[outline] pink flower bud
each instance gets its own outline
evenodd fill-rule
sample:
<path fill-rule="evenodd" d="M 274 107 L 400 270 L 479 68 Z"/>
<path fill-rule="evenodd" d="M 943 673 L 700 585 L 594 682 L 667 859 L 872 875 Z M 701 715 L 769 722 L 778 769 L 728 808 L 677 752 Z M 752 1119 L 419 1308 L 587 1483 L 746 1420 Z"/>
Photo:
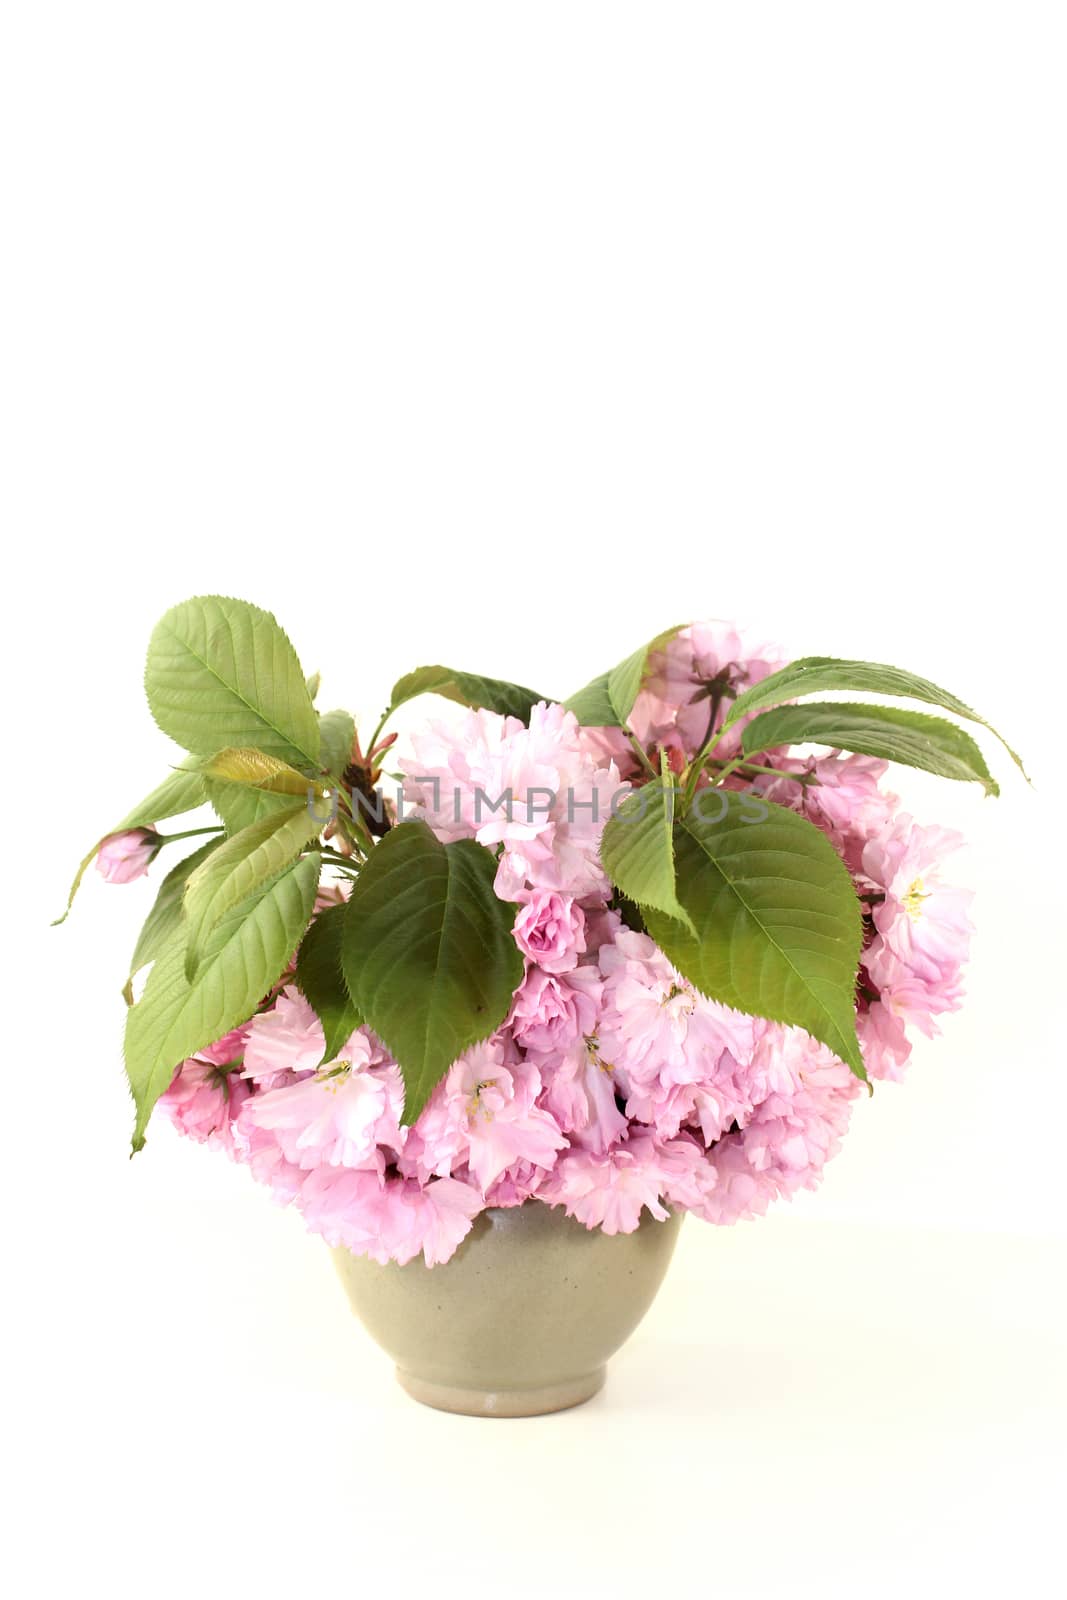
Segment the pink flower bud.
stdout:
<path fill-rule="evenodd" d="M 96 868 L 107 881 L 113 883 L 128 883 L 144 875 L 160 844 L 160 836 L 152 829 L 139 828 L 112 835 L 105 839 L 96 856 Z"/>

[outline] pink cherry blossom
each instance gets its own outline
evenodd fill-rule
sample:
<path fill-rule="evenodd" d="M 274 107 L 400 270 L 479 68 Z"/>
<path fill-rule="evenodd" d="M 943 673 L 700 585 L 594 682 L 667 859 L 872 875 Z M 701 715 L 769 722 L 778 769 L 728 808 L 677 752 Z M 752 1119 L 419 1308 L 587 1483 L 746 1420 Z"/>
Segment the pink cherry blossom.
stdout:
<path fill-rule="evenodd" d="M 874 905 L 873 920 L 887 950 L 917 975 L 938 983 L 943 975 L 957 971 L 967 953 L 971 929 L 969 911 L 972 893 L 943 883 L 940 873 L 944 859 L 964 842 L 959 834 L 937 827 L 920 827 L 906 812 L 897 817 L 890 828 L 867 843 L 863 851 L 863 871 L 886 892 L 884 902 Z"/>
<path fill-rule="evenodd" d="M 569 971 L 577 965 L 579 956 L 585 951 L 585 913 L 572 895 L 564 895 L 552 890 L 536 889 L 529 892 L 515 919 L 514 936 L 523 954 L 543 971 L 556 974 Z"/>
<path fill-rule="evenodd" d="M 540 1188 L 547 1176 L 549 1169 L 524 1160 L 513 1163 L 495 1180 L 485 1190 L 484 1200 L 486 1207 L 513 1208 L 537 1196 Z"/>
<path fill-rule="evenodd" d="M 596 1035 L 580 1038 L 563 1052 L 531 1055 L 537 1062 L 544 1087 L 539 1103 L 548 1111 L 571 1144 L 602 1153 L 624 1136 L 629 1119 L 619 1110 L 616 1099 L 616 1082 L 612 1068 L 601 1056 Z"/>
<path fill-rule="evenodd" d="M 923 974 L 898 958 L 879 936 L 865 955 L 865 965 L 870 981 L 877 985 L 880 1004 L 904 1025 L 913 1025 L 928 1037 L 936 1037 L 939 1030 L 933 1019 L 938 1015 L 958 1009 L 963 997 L 961 964 L 947 964 L 937 978 Z"/>
<path fill-rule="evenodd" d="M 248 1036 L 244 1051 L 244 1075 L 256 1082 L 260 1089 L 266 1090 L 291 1080 L 292 1076 L 313 1072 L 322 1062 L 325 1040 L 321 1022 L 309 1003 L 295 986 L 286 986 L 268 1009 L 256 1016 L 248 1027 Z"/>
<path fill-rule="evenodd" d="M 724 1137 L 710 1152 L 719 1180 L 697 1213 L 711 1221 L 727 1222 L 762 1213 L 772 1199 L 818 1185 L 826 1162 L 836 1152 L 848 1124 L 852 1104 L 862 1088 L 852 1071 L 801 1030 L 774 1025 L 765 1034 L 759 1048 L 778 1057 L 774 1069 L 781 1085 L 754 1107 L 740 1128 Z"/>
<path fill-rule="evenodd" d="M 402 1170 L 415 1171 L 420 1177 L 443 1176 L 464 1165 L 484 1193 L 505 1171 L 521 1161 L 548 1168 L 567 1142 L 550 1113 L 534 1104 L 542 1086 L 539 1073 L 533 1062 L 508 1054 L 502 1041 L 497 1038 L 475 1046 L 456 1062 L 416 1122 L 405 1149 Z"/>
<path fill-rule="evenodd" d="M 742 690 L 757 683 L 787 663 L 778 648 L 762 642 L 727 623 L 713 622 L 688 626 L 651 658 L 649 675 L 630 716 L 630 726 L 641 742 L 669 748 L 673 735 L 685 752 L 694 753 L 703 745 L 711 729 L 721 727 L 732 701 Z M 716 745 L 716 754 L 727 758 L 737 754 L 741 723 Z"/>
<path fill-rule="evenodd" d="M 229 1070 L 210 1061 L 194 1057 L 183 1063 L 168 1089 L 160 1098 L 158 1105 L 178 1131 L 197 1142 L 235 1154 L 233 1124 L 250 1092 L 237 1070 Z"/>
<path fill-rule="evenodd" d="M 309 1175 L 297 1201 L 310 1228 L 326 1237 L 327 1241 L 386 1264 L 390 1260 L 405 1264 L 421 1252 L 428 1267 L 448 1261 L 471 1228 L 472 1220 L 484 1206 L 482 1196 L 471 1185 L 451 1178 L 435 1179 L 423 1185 L 405 1178 L 382 1178 L 371 1172 L 319 1169 Z"/>
<path fill-rule="evenodd" d="M 445 1178 L 435 1180 L 419 1190 L 417 1198 L 417 1216 L 416 1233 L 427 1267 L 433 1267 L 448 1261 L 470 1230 L 472 1222 L 483 1207 L 482 1196 L 470 1184 Z"/>
<path fill-rule="evenodd" d="M 531 710 L 529 726 L 484 710 L 469 712 L 455 723 L 433 722 L 427 732 L 413 735 L 415 759 L 403 762 L 405 807 L 428 822 L 440 839 L 449 840 L 470 837 L 489 847 L 503 845 L 496 890 L 503 899 L 524 899 L 529 888 L 553 889 L 574 896 L 608 896 L 610 886 L 599 861 L 599 840 L 614 798 L 625 792 L 616 766 L 601 767 L 587 748 L 576 718 L 561 706 L 540 703 Z"/>
<path fill-rule="evenodd" d="M 672 1209 L 699 1211 L 707 1204 L 708 1198 L 718 1182 L 718 1174 L 703 1145 L 693 1136 L 684 1134 L 678 1137 L 656 1140 L 656 1158 L 660 1171 L 663 1197 Z"/>
<path fill-rule="evenodd" d="M 605 982 L 597 1042 L 601 1056 L 614 1067 L 616 1080 L 626 1098 L 626 1115 L 671 1135 L 689 1120 L 699 1124 L 708 1143 L 718 1136 L 739 1114 L 737 1067 L 752 1055 L 759 1027 L 755 1020 L 703 997 L 673 969 L 648 936 L 626 929 L 598 953 Z"/>
<path fill-rule="evenodd" d="M 251 1110 L 258 1097 L 253 1089 L 249 1098 L 245 1098 L 233 1125 L 234 1157 L 248 1167 L 255 1181 L 266 1187 L 278 1204 L 287 1205 L 296 1202 L 309 1173 L 286 1158 L 273 1131 L 259 1127 L 250 1120 Z M 327 1168 L 322 1170 L 332 1171 L 337 1169 Z"/>
<path fill-rule="evenodd" d="M 532 966 L 515 996 L 509 1021 L 516 1042 L 525 1049 L 540 1052 L 565 1052 L 583 1036 L 595 1033 L 602 985 L 597 969 L 586 966 L 560 975 Z"/>
<path fill-rule="evenodd" d="M 398 1152 L 404 1143 L 399 1124 L 403 1103 L 403 1086 L 398 1067 L 386 1058 L 366 1029 L 353 1034 L 345 1060 L 288 1085 L 257 1094 L 245 1112 L 244 1125 L 273 1133 L 285 1158 L 294 1165 L 308 1169 L 322 1165 L 380 1169 L 384 1164 L 382 1146 Z"/>
<path fill-rule="evenodd" d="M 631 1233 L 637 1228 L 644 1208 L 658 1221 L 665 1221 L 669 1214 L 660 1199 L 664 1186 L 664 1177 L 657 1157 L 654 1139 L 646 1135 L 637 1137 L 602 1154 L 583 1149 L 573 1149 L 563 1154 L 542 1187 L 540 1197 L 551 1204 L 558 1204 L 588 1227 L 600 1227 L 606 1234 Z"/>

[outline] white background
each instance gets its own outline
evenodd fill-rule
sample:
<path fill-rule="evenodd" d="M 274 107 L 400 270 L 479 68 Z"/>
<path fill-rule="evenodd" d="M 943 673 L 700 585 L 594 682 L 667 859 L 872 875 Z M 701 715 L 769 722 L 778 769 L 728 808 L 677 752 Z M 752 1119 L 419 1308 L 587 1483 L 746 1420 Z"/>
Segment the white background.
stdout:
<path fill-rule="evenodd" d="M 855 1594 L 1047 1584 L 1063 1395 L 1062 742 L 1053 706 L 1061 642 L 1065 316 L 1063 13 L 1058 5 L 918 4 L 231 4 L 7 6 L 0 47 L 6 744 L 5 1375 L 13 1593 L 82 1593 L 92 1572 L 110 1594 L 349 1592 Z M 669 1284 L 597 1402 L 559 1418 L 482 1424 L 416 1409 L 348 1314 L 323 1247 L 224 1161 L 158 1130 L 130 1165 L 118 987 L 152 884 L 112 889 L 93 875 L 68 925 L 49 929 L 83 849 L 159 779 L 172 755 L 144 709 L 139 673 L 150 625 L 177 598 L 233 592 L 276 610 L 330 702 L 373 718 L 402 670 L 440 660 L 566 694 L 666 625 L 697 615 L 746 619 L 791 650 L 894 660 L 943 682 L 986 713 L 1029 758 L 1033 793 L 987 740 L 1005 789 L 1000 802 L 908 773 L 896 784 L 913 811 L 969 835 L 957 874 L 979 890 L 968 1008 L 916 1052 L 906 1086 L 879 1088 L 817 1194 L 757 1227 L 686 1227 Z"/>

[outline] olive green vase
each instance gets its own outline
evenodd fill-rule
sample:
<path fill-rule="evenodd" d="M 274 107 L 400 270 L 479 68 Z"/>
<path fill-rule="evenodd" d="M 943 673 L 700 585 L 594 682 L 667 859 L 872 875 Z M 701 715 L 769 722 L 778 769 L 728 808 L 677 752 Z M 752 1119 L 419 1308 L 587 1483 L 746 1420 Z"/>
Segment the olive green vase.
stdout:
<path fill-rule="evenodd" d="M 588 1401 L 604 1385 L 606 1362 L 632 1333 L 652 1303 L 670 1263 L 680 1224 L 680 1214 L 658 1223 L 646 1213 L 635 1233 L 610 1236 L 598 1229 L 590 1230 L 558 1209 L 533 1201 L 515 1208 L 489 1208 L 477 1217 L 471 1231 L 449 1262 L 431 1269 L 419 1258 L 405 1265 L 381 1265 L 341 1248 L 332 1252 L 353 1309 L 370 1334 L 396 1363 L 399 1382 L 417 1401 L 443 1410 L 479 1416 L 518 1417 L 557 1411 Z"/>

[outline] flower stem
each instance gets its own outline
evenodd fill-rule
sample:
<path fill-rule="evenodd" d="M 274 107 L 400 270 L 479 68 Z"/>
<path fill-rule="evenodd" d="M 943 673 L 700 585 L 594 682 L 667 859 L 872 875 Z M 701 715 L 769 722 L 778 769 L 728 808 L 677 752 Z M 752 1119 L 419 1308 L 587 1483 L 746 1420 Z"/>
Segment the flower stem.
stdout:
<path fill-rule="evenodd" d="M 215 826 L 192 829 L 176 833 L 159 835 L 160 840 L 164 843 L 177 841 L 191 837 L 222 832 L 225 831 L 221 824 Z"/>
<path fill-rule="evenodd" d="M 660 775 L 656 770 L 643 747 L 634 735 L 627 729 L 627 737 L 645 770 L 654 779 L 659 779 Z"/>

